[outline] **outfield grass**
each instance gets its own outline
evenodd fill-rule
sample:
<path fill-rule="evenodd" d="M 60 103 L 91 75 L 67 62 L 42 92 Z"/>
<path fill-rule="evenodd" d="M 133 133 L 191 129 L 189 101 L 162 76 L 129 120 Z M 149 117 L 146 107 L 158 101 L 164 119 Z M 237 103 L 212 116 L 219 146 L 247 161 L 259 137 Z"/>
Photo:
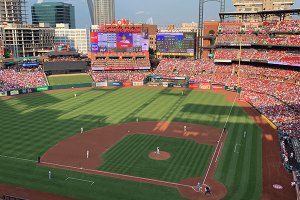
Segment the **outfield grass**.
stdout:
<path fill-rule="evenodd" d="M 204 171 L 207 167 L 213 151 L 215 149 L 210 145 L 197 144 L 196 141 L 179 138 L 164 137 L 155 135 L 147 135 L 133 134 L 125 137 L 102 155 L 104 162 L 99 168 L 100 170 L 136 176 L 161 180 L 173 182 L 179 182 L 184 179 L 203 175 Z M 149 152 L 155 151 L 157 146 L 163 151 L 170 152 L 171 156 L 168 160 L 160 161 L 153 160 L 148 157 Z"/>
<path fill-rule="evenodd" d="M 70 75 L 62 76 L 64 75 L 54 76 L 48 76 L 47 78 L 50 86 L 51 85 L 59 85 L 74 84 L 89 83 L 93 82 L 92 78 L 87 74 L 83 74 L 85 75 Z"/>
<path fill-rule="evenodd" d="M 138 117 L 140 121 L 175 121 L 209 125 L 214 127 L 223 128 L 232 104 L 224 100 L 224 96 L 200 91 L 186 92 L 185 96 L 181 96 L 181 91 L 155 88 L 117 88 L 115 89 L 95 89 L 76 91 L 77 96 L 75 99 L 73 91 L 49 93 L 19 97 L 13 99 L 0 101 L 0 139 L 0 154 L 27 159 L 35 160 L 52 146 L 62 140 L 80 132 L 80 127 L 84 127 L 84 131 L 99 127 L 98 120 L 102 118 L 103 126 L 134 121 Z M 182 199 L 179 193 L 174 189 L 98 176 L 53 169 L 53 180 L 48 180 L 48 168 L 36 166 L 32 163 L 27 161 L 19 161 L 0 157 L 0 182 L 12 184 L 83 199 L 96 199 L 100 196 L 107 199 Z M 221 155 L 215 177 L 227 186 L 228 192 L 227 199 L 260 199 L 262 187 L 262 168 L 261 131 L 240 107 L 234 105 L 231 115 L 228 120 L 227 129 L 229 133 Z M 69 176 L 96 181 L 92 187 L 81 182 L 71 181 L 64 181 Z M 236 144 L 240 144 L 239 153 L 233 153 Z M 245 139 L 243 132 L 247 132 Z"/>

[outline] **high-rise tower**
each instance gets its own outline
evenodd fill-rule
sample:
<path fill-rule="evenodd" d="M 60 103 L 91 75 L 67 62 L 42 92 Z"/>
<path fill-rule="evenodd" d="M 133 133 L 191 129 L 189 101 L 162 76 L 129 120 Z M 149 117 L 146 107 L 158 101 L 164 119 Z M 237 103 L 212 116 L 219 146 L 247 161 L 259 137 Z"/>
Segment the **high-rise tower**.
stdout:
<path fill-rule="evenodd" d="M 90 13 L 91 20 L 92 24 L 98 25 L 103 24 L 108 24 L 112 23 L 115 19 L 115 1 L 113 0 L 87 0 L 88 5 Z"/>

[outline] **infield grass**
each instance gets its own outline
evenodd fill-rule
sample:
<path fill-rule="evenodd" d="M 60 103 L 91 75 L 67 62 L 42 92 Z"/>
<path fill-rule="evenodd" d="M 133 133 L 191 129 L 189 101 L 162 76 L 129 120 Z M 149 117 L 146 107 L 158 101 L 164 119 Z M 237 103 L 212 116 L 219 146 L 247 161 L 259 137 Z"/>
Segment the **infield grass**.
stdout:
<path fill-rule="evenodd" d="M 51 147 L 62 140 L 80 132 L 80 127 L 84 127 L 84 131 L 103 126 L 134 121 L 138 117 L 140 121 L 174 121 L 208 125 L 222 129 L 227 119 L 232 103 L 225 100 L 223 95 L 200 91 L 187 91 L 183 97 L 180 90 L 172 90 L 156 88 L 116 88 L 114 89 L 100 89 L 76 90 L 77 97 L 74 96 L 75 91 L 63 91 L 18 97 L 8 100 L 0 100 L 0 154 L 33 160 L 42 155 Z M 33 163 L 0 157 L 0 183 L 7 183 L 53 193 L 84 199 L 116 199 L 183 199 L 176 189 L 98 176 L 53 169 L 53 179 L 49 182 L 48 177 L 49 168 L 37 166 Z M 228 136 L 219 160 L 215 178 L 225 184 L 228 190 L 228 195 L 226 199 L 238 200 L 243 199 L 260 199 L 262 188 L 262 167 L 261 130 L 247 115 L 240 107 L 234 105 L 226 127 L 228 132 Z M 64 181 L 68 176 L 95 181 L 93 186 L 74 181 Z M 170 180 L 178 181 L 180 177 L 174 173 L 170 172 L 165 177 Z M 239 153 L 234 153 L 235 144 L 240 144 Z M 197 173 L 202 173 L 201 165 Z M 243 131 L 248 132 L 244 138 Z M 102 123 L 97 122 L 101 119 Z"/>
<path fill-rule="evenodd" d="M 179 182 L 184 179 L 203 175 L 205 169 L 206 169 L 214 149 L 212 145 L 198 144 L 192 140 L 159 136 L 155 135 L 149 135 L 133 134 L 125 137 L 102 155 L 104 162 L 98 169 L 100 170 L 136 176 L 161 180 L 172 182 Z M 155 151 L 158 146 L 161 151 L 165 151 L 171 154 L 171 156 L 168 160 L 160 161 L 153 160 L 148 157 L 148 153 Z"/>
<path fill-rule="evenodd" d="M 87 74 L 83 74 L 81 75 L 75 74 L 77 75 L 70 75 L 62 76 L 64 75 L 55 76 L 57 75 L 47 76 L 48 81 L 50 85 L 59 85 L 74 84 L 89 83 L 93 82 L 92 78 Z"/>

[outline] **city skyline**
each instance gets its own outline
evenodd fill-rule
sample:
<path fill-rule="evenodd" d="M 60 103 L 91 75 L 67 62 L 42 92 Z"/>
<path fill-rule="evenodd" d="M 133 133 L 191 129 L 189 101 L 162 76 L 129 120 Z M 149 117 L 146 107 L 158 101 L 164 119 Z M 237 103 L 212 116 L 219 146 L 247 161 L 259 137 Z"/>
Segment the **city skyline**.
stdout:
<path fill-rule="evenodd" d="M 130 0 L 130 4 L 127 1 L 115 0 L 115 6 L 116 19 L 128 19 L 132 22 L 135 23 L 151 21 L 158 25 L 165 25 L 170 23 L 179 25 L 184 22 L 198 22 L 198 0 L 190 0 L 191 4 L 182 4 L 182 0 L 160 0 L 146 1 L 142 2 L 142 4 L 140 0 Z M 88 28 L 91 24 L 90 15 L 88 7 L 87 0 L 68 0 L 62 2 L 70 3 L 75 6 L 76 27 L 81 28 Z M 217 2 L 206 2 L 204 8 L 204 16 L 205 20 L 219 20 L 219 16 L 218 16 L 220 4 Z M 226 11 L 234 11 L 235 9 L 232 3 L 232 0 L 226 0 Z M 37 2 L 37 0 L 28 0 L 28 4 L 29 22 L 31 22 L 31 14 L 29 8 L 32 4 Z M 292 8 L 300 8 L 300 1 L 296 1 Z M 172 9 L 165 9 L 169 7 L 172 7 Z M 45 2 L 51 1 L 55 1 L 53 0 L 48 0 Z M 183 13 L 179 15 L 178 13 Z"/>

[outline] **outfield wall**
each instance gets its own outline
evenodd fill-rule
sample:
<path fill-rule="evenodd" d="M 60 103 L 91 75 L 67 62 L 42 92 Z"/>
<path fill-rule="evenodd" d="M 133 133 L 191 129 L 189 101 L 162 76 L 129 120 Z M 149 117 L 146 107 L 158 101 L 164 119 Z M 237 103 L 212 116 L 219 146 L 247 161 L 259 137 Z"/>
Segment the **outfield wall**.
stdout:
<path fill-rule="evenodd" d="M 99 87 L 139 87 L 143 86 L 156 87 L 182 88 L 196 89 L 205 90 L 227 90 L 231 91 L 240 92 L 240 90 L 236 88 L 230 88 L 226 86 L 220 85 L 212 84 L 208 82 L 202 83 L 197 83 L 191 82 L 187 84 L 177 84 L 165 82 L 152 82 L 144 83 L 143 81 L 123 82 L 109 82 L 106 81 L 102 82 L 85 83 L 77 84 L 56 85 L 48 86 L 41 86 L 36 88 L 18 89 L 0 93 L 0 97 L 3 96 L 12 96 L 21 94 L 25 94 L 45 91 L 50 90 L 68 89 L 75 88 Z"/>

